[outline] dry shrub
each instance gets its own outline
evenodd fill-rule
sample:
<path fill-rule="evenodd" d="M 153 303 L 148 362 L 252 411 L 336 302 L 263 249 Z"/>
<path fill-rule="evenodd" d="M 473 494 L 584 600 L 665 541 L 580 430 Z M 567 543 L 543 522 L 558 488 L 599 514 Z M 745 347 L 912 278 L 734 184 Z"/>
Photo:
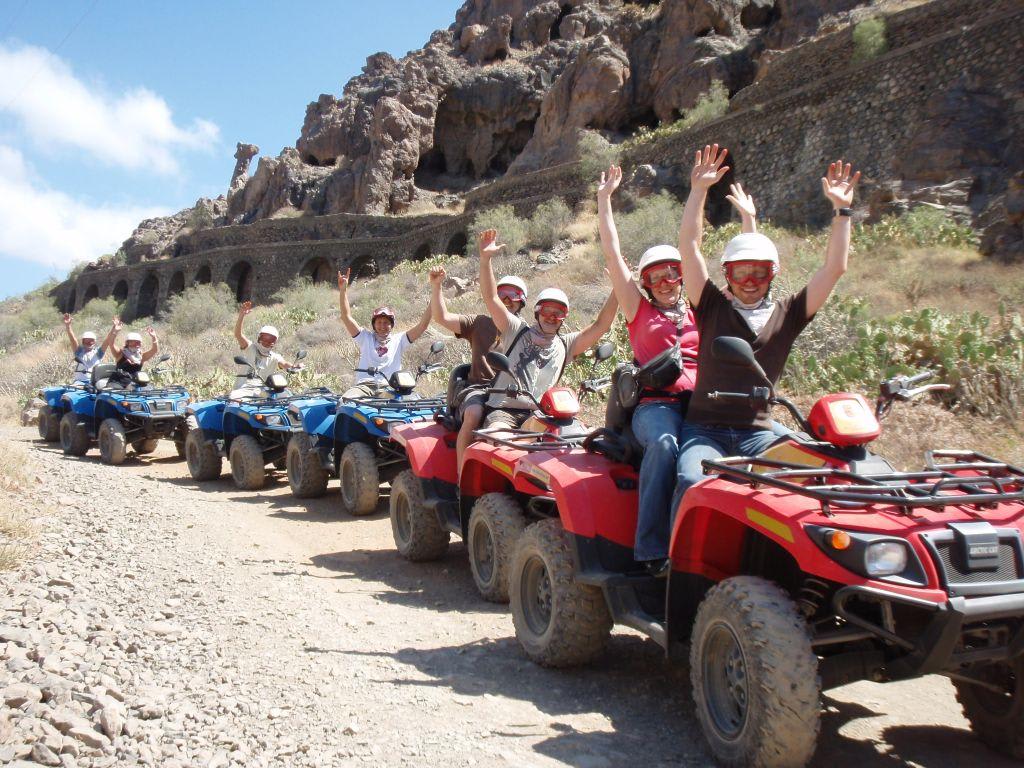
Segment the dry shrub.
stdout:
<path fill-rule="evenodd" d="M 567 228 L 572 219 L 572 212 L 562 198 L 554 198 L 540 204 L 529 220 L 527 230 L 528 243 L 533 247 L 543 249 L 549 249 L 566 235 Z"/>
<path fill-rule="evenodd" d="M 223 282 L 215 285 L 196 285 L 170 298 L 163 316 L 163 325 L 173 333 L 183 336 L 195 336 L 210 328 L 232 327 L 236 314 L 236 303 L 230 289 Z"/>
<path fill-rule="evenodd" d="M 0 571 L 12 569 L 20 563 L 28 553 L 30 544 L 35 532 L 25 513 L 25 503 L 35 480 L 29 470 L 28 458 L 24 448 L 4 439 L 0 444 Z"/>

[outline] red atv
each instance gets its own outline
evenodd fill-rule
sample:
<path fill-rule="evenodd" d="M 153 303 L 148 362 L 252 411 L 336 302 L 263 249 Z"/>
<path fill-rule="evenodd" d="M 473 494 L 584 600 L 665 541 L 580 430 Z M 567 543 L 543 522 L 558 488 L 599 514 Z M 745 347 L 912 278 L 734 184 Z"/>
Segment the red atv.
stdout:
<path fill-rule="evenodd" d="M 453 417 L 457 411 L 458 399 L 474 389 L 457 384 L 468 372 L 468 366 L 459 366 L 451 372 L 447 409 L 432 422 L 397 425 L 390 435 L 403 446 L 410 465 L 392 484 L 389 504 L 393 535 L 399 554 L 411 561 L 435 560 L 445 554 L 452 532 L 466 541 L 474 581 L 485 600 L 508 603 L 508 569 L 515 541 L 532 518 L 551 516 L 554 502 L 549 489 L 529 473 L 520 471 L 524 459 L 536 452 L 562 452 L 579 445 L 589 431 L 578 421 L 579 399 L 570 388 L 555 386 L 538 401 L 522 388 L 486 389 L 512 396 L 530 396 L 539 409 L 519 429 L 493 428 L 475 431 L 476 440 L 466 450 L 460 484 L 457 475 L 455 442 L 459 426 Z M 609 377 L 588 379 L 581 384 L 580 393 L 595 392 L 608 386 Z M 491 351 L 487 357 L 495 370 L 510 371 L 506 356 Z M 605 342 L 594 351 L 594 365 L 611 357 L 615 346 Z"/>
<path fill-rule="evenodd" d="M 638 628 L 671 652 L 689 645 L 690 674 L 698 718 L 714 756 L 722 765 L 801 766 L 809 760 L 817 742 L 822 690 L 857 680 L 890 681 L 937 673 L 951 677 L 966 715 L 981 739 L 1000 752 L 1024 758 L 1024 470 L 970 451 L 930 451 L 921 472 L 899 472 L 864 447 L 880 433 L 878 418 L 893 403 L 943 385 L 912 388 L 923 376 L 884 381 L 875 414 L 859 394 L 830 394 L 817 402 L 806 417 L 767 384 L 748 394 L 715 393 L 719 397 L 788 408 L 805 432 L 784 437 L 761 456 L 724 458 L 703 463 L 710 476 L 688 490 L 675 517 L 670 545 L 671 576 L 660 580 L 638 572 L 631 556 L 636 519 L 636 450 L 630 448 L 629 415 L 619 396 L 629 372 L 620 367 L 613 376 L 607 426 L 572 451 L 530 454 L 517 471 L 541 479 L 554 498 L 549 517 L 530 525 L 519 539 L 510 569 L 510 596 L 516 636 L 530 659 L 555 668 L 589 661 L 601 653 L 614 623 Z M 748 344 L 738 339 L 715 339 L 715 358 L 761 371 Z"/>

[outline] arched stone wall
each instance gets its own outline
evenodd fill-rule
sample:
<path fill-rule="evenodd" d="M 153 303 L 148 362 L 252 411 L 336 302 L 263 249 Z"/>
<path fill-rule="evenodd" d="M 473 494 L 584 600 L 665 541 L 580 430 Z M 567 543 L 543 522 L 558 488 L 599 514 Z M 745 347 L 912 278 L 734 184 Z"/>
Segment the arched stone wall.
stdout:
<path fill-rule="evenodd" d="M 449 240 L 445 249 L 445 253 L 449 255 L 463 255 L 466 253 L 467 241 L 467 236 L 466 232 L 462 231 L 454 234 Z"/>
<path fill-rule="evenodd" d="M 423 261 L 431 256 L 431 246 L 429 242 L 427 242 L 420 245 L 415 251 L 412 256 L 412 261 Z"/>
<path fill-rule="evenodd" d="M 307 261 L 300 273 L 304 277 L 310 279 L 312 283 L 316 284 L 323 283 L 330 283 L 335 275 L 335 270 L 334 266 L 330 260 L 324 257 L 316 257 Z"/>
<path fill-rule="evenodd" d="M 140 286 L 135 304 L 134 318 L 154 316 L 159 308 L 159 278 L 156 272 L 151 272 L 146 275 Z"/>
<path fill-rule="evenodd" d="M 210 264 L 205 264 L 200 266 L 196 273 L 193 283 L 196 284 L 210 284 L 212 281 L 212 276 Z"/>
<path fill-rule="evenodd" d="M 379 275 L 379 270 L 376 260 L 370 255 L 364 255 L 356 258 L 350 263 L 349 267 L 351 271 L 350 276 L 351 281 L 371 279 Z"/>
<path fill-rule="evenodd" d="M 91 301 L 99 297 L 99 287 L 95 284 L 91 284 L 85 290 L 82 301 L 83 307 Z"/>
<path fill-rule="evenodd" d="M 116 283 L 111 293 L 114 300 L 120 304 L 124 304 L 127 300 L 129 292 L 129 286 L 127 280 L 122 279 Z"/>
<path fill-rule="evenodd" d="M 253 272 L 251 264 L 247 261 L 243 260 L 235 263 L 228 272 L 226 282 L 239 303 L 251 299 L 252 295 L 252 284 Z"/>
<path fill-rule="evenodd" d="M 185 284 L 184 272 L 180 270 L 172 275 L 168 285 L 168 297 L 184 292 Z"/>
<path fill-rule="evenodd" d="M 77 294 L 76 290 L 72 288 L 68 296 L 67 302 L 66 302 L 64 307 L 64 311 L 70 313 L 75 312 L 77 308 L 76 303 Z"/>

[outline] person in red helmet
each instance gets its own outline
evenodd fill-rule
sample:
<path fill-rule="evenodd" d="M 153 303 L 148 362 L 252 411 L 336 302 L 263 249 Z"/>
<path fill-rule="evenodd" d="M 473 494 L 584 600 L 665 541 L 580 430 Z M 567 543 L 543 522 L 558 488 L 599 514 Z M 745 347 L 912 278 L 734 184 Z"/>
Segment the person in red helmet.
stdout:
<path fill-rule="evenodd" d="M 355 384 L 342 395 L 350 398 L 387 396 L 387 390 L 383 389 L 392 374 L 401 369 L 404 350 L 418 339 L 429 326 L 431 309 L 429 301 L 417 325 L 401 333 L 393 333 L 397 318 L 395 311 L 387 306 L 376 307 L 371 314 L 371 329 L 364 329 L 353 319 L 347 293 L 351 270 L 338 271 L 338 281 L 341 321 L 359 348 L 360 356 L 356 369 L 376 369 L 376 373 L 372 374 L 357 371 Z"/>

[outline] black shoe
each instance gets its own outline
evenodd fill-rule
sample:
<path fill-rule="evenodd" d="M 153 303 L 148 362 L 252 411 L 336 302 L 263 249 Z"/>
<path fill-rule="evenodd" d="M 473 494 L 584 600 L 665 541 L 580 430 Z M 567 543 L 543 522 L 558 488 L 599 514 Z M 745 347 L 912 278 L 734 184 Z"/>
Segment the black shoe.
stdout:
<path fill-rule="evenodd" d="M 649 576 L 656 578 L 667 578 L 670 571 L 670 561 L 666 558 L 659 558 L 652 560 L 642 561 L 642 565 Z"/>

